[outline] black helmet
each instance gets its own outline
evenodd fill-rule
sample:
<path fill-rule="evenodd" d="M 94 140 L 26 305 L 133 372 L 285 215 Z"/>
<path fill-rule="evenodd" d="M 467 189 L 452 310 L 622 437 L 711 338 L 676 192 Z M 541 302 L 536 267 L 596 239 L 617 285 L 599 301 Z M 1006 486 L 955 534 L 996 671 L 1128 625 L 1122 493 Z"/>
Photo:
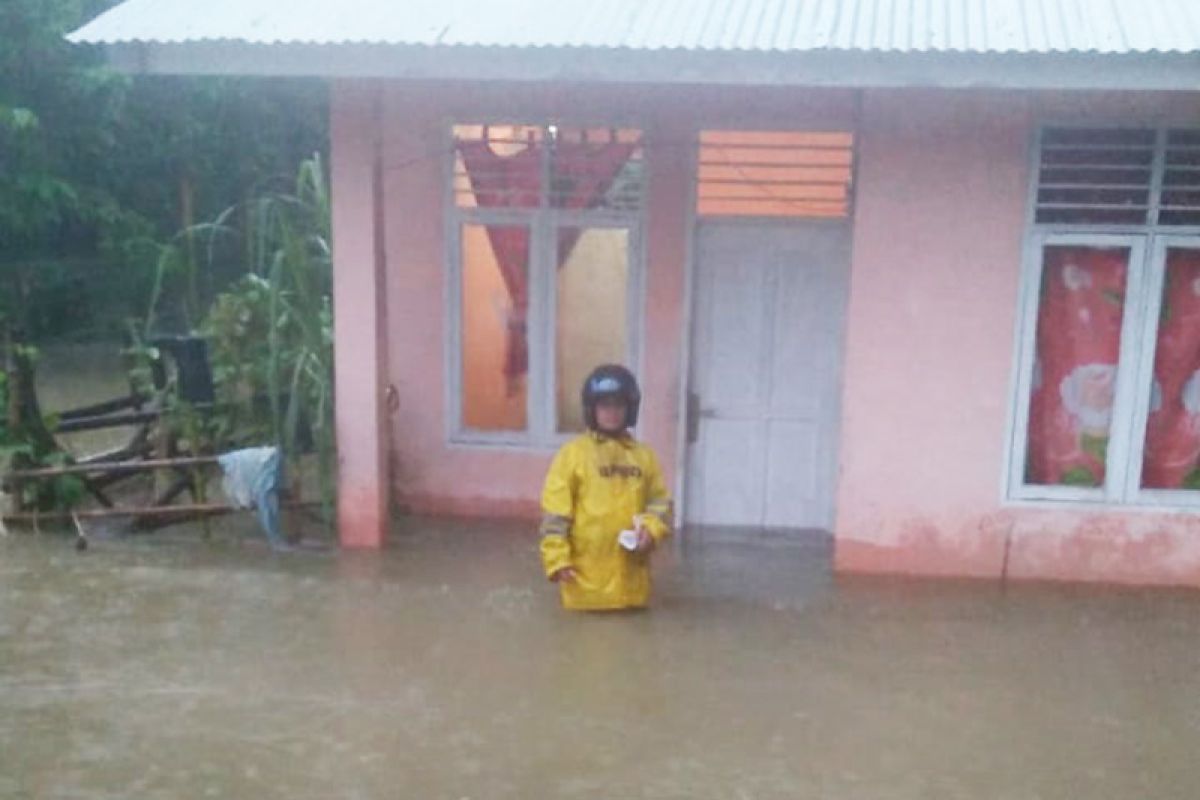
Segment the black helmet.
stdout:
<path fill-rule="evenodd" d="M 635 377 L 627 368 L 612 363 L 600 366 L 593 370 L 584 383 L 581 394 L 585 420 L 589 429 L 598 430 L 596 415 L 596 404 L 603 398 L 617 397 L 624 401 L 626 408 L 626 427 L 634 427 L 637 422 L 641 398 L 641 394 Z"/>

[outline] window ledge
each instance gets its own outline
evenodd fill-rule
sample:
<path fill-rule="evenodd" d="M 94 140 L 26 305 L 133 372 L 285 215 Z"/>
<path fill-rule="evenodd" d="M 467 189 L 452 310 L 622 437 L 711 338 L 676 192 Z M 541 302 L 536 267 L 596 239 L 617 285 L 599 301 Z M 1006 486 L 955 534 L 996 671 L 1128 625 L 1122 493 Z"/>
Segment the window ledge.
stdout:
<path fill-rule="evenodd" d="M 516 453 L 542 454 L 555 452 L 564 444 L 574 438 L 575 434 L 567 435 L 551 440 L 509 439 L 493 438 L 463 433 L 450 435 L 446 445 L 452 449 L 467 450 L 500 451 Z"/>
<path fill-rule="evenodd" d="M 1173 503 L 1141 500 L 1127 503 L 1100 501 L 1087 501 L 1075 499 L 1059 499 L 1005 498 L 1002 502 L 1002 506 L 1008 508 L 1019 508 L 1032 510 L 1086 512 L 1096 513 L 1179 514 L 1200 514 L 1200 493 L 1188 492 L 1189 498 Z"/>

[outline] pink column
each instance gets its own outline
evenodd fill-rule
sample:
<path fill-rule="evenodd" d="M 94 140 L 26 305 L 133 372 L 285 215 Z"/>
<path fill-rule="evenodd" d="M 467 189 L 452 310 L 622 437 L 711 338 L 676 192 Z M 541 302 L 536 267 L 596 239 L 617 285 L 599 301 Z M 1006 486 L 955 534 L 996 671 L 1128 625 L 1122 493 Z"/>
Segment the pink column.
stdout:
<path fill-rule="evenodd" d="M 382 545 L 388 526 L 388 444 L 385 388 L 386 352 L 385 264 L 383 255 L 381 186 L 378 174 L 378 91 L 370 84 L 337 81 L 332 88 L 331 108 L 336 430 L 338 445 L 338 527 L 342 546 L 376 548 Z"/>
<path fill-rule="evenodd" d="M 682 341 L 684 333 L 684 299 L 692 153 L 684 144 L 695 136 L 694 127 L 685 120 L 663 116 L 648 139 L 647 163 L 650 171 L 648 184 L 647 267 L 645 304 L 643 310 L 645 340 L 642 367 L 645 414 L 641 427 L 643 438 L 657 451 L 669 488 L 676 489 L 680 451 L 678 447 Z"/>

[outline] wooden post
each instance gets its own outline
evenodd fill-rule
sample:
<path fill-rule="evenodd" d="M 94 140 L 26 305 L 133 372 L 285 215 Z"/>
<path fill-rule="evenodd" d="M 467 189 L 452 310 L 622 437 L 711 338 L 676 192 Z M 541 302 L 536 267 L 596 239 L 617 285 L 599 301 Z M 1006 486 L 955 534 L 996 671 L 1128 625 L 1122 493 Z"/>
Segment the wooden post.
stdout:
<path fill-rule="evenodd" d="M 51 433 L 45 426 L 36 394 L 34 365 L 32 359 L 22 351 L 14 339 L 11 328 L 6 324 L 4 333 L 5 343 L 5 366 L 8 376 L 8 402 L 6 412 L 6 421 L 11 431 L 23 431 L 27 436 L 35 452 L 50 453 L 59 449 Z M 11 466 L 16 469 L 27 467 L 33 462 L 29 456 L 14 456 Z M 18 489 L 15 503 L 18 511 L 23 505 L 22 492 Z"/>
<path fill-rule="evenodd" d="M 18 429 L 20 417 L 19 408 L 19 394 L 16 390 L 15 383 L 15 355 L 13 351 L 12 332 L 10 323 L 5 322 L 3 328 L 4 368 L 8 378 L 6 407 L 4 411 L 7 429 L 13 431 Z M 23 491 L 22 481 L 14 479 L 10 483 L 13 494 L 13 512 L 24 512 Z"/>

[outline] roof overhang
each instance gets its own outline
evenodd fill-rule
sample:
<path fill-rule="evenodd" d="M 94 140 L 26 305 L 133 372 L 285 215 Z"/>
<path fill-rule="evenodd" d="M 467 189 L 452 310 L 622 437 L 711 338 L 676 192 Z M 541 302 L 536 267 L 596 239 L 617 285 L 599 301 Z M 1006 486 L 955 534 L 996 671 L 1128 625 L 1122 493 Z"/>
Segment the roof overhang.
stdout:
<path fill-rule="evenodd" d="M 695 84 L 745 86 L 994 88 L 998 89 L 1200 91 L 1200 54 L 1158 53 L 1120 54 L 1074 53 L 988 53 L 819 51 L 711 51 L 682 49 L 648 50 L 618 48 L 442 46 L 352 43 L 325 44 L 257 43 L 235 40 L 206 40 L 185 42 L 120 41 L 102 46 L 111 65 L 125 72 L 147 74 L 240 75 L 457 81 L 652 84 Z"/>

